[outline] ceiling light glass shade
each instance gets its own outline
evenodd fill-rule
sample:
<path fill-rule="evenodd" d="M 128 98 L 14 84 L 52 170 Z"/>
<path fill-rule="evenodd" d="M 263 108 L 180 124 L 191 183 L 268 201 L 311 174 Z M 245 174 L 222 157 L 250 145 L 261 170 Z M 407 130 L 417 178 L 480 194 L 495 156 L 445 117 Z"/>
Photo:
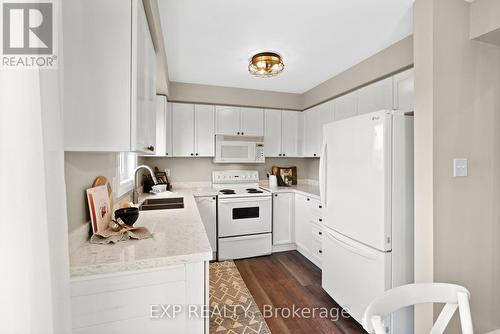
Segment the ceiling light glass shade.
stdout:
<path fill-rule="evenodd" d="M 281 56 L 276 53 L 270 52 L 264 52 L 256 54 L 252 57 L 249 63 L 248 68 L 249 72 L 253 75 L 259 77 L 273 77 L 282 72 L 284 68 L 284 64 Z"/>

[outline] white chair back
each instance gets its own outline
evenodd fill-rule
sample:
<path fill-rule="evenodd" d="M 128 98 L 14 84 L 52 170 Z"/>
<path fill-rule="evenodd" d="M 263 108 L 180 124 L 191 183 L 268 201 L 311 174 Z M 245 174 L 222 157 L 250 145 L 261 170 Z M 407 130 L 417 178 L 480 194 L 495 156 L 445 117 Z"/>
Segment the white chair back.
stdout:
<path fill-rule="evenodd" d="M 443 283 L 422 283 L 420 284 L 411 284 L 402 286 L 386 291 L 370 303 L 365 312 L 363 319 L 363 326 L 369 333 L 386 334 L 383 322 L 384 319 L 394 312 L 402 308 L 418 304 L 427 303 L 444 303 L 445 305 L 442 311 L 438 317 L 430 333 L 431 334 L 442 334 L 452 317 L 457 308 L 459 309 L 460 320 L 463 334 L 473 334 L 473 330 L 469 302 L 470 293 L 467 289 L 459 285 Z"/>

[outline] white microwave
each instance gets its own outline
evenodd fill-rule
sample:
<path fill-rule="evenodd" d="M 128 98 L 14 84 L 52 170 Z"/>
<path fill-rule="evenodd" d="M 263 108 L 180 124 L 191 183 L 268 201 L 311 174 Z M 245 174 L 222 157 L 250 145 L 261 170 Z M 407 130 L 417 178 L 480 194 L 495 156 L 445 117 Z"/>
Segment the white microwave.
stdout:
<path fill-rule="evenodd" d="M 214 163 L 265 163 L 264 150 L 264 137 L 253 137 L 247 136 L 243 137 L 239 136 L 217 135 L 215 137 L 215 154 Z"/>

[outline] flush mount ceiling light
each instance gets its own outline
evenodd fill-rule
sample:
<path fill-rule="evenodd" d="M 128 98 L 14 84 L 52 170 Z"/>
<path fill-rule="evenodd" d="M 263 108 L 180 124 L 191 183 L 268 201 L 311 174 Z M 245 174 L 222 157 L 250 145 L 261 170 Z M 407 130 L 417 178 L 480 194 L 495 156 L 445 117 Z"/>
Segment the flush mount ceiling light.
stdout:
<path fill-rule="evenodd" d="M 248 71 L 253 75 L 258 77 L 262 77 L 266 78 L 275 76 L 282 72 L 284 68 L 284 64 L 282 59 L 280 55 L 276 53 L 272 52 L 263 52 L 254 55 L 251 59 L 248 66 Z"/>

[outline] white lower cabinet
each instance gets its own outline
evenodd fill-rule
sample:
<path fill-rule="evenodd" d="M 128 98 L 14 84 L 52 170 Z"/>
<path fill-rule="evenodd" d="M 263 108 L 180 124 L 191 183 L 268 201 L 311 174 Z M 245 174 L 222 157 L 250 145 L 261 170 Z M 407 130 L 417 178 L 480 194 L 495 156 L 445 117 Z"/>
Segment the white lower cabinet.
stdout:
<path fill-rule="evenodd" d="M 273 196 L 273 246 L 280 245 L 293 244 L 294 240 L 294 227 L 293 221 L 294 217 L 293 206 L 293 193 L 274 193 Z"/>
<path fill-rule="evenodd" d="M 295 241 L 298 251 L 316 265 L 321 268 L 323 229 L 323 220 L 321 203 L 316 199 L 302 194 L 296 193 L 295 196 L 295 212 L 294 227 Z"/>
<path fill-rule="evenodd" d="M 177 333 L 182 334 L 201 333 L 208 333 L 206 320 L 201 317 L 189 317 L 187 305 L 207 305 L 207 274 L 208 263 L 200 262 L 168 266 L 157 269 L 73 278 L 71 282 L 72 332 L 76 334 L 105 334 L 114 333 L 118 334 L 147 333 Z M 169 305 L 183 305 L 182 311 L 173 318 L 167 318 L 161 305 L 165 307 Z"/>
<path fill-rule="evenodd" d="M 195 198 L 197 206 L 199 212 L 207 234 L 211 247 L 214 253 L 214 259 L 217 249 L 217 230 L 216 232 L 217 216 L 216 210 L 217 204 L 217 200 L 215 196 L 200 196 Z"/>

